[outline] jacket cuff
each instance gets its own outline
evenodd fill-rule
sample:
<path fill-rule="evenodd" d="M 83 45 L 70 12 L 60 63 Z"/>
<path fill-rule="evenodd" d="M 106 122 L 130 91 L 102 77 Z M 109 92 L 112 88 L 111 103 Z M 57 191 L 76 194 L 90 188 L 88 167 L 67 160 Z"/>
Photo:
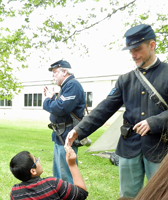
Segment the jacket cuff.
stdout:
<path fill-rule="evenodd" d="M 77 126 L 76 125 L 73 129 L 76 131 L 80 140 L 86 137 L 83 135 L 83 131 Z"/>

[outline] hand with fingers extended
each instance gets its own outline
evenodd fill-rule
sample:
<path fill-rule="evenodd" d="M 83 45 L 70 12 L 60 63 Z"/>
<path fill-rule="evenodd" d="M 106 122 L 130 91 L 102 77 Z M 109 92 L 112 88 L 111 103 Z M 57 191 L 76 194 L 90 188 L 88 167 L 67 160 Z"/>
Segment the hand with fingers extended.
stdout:
<path fill-rule="evenodd" d="M 149 124 L 148 124 L 147 120 L 142 120 L 144 121 L 141 121 L 134 126 L 133 129 L 134 131 L 135 129 L 136 133 L 140 134 L 142 136 L 146 135 L 150 130 Z"/>
<path fill-rule="evenodd" d="M 67 145 L 72 146 L 72 145 L 74 141 L 78 136 L 77 132 L 73 129 L 68 133 L 68 134 L 65 141 L 65 147 Z"/>
<path fill-rule="evenodd" d="M 46 98 L 50 98 L 51 99 L 55 94 L 55 90 L 53 87 L 51 90 L 47 87 L 45 85 L 44 91 L 44 95 Z"/>

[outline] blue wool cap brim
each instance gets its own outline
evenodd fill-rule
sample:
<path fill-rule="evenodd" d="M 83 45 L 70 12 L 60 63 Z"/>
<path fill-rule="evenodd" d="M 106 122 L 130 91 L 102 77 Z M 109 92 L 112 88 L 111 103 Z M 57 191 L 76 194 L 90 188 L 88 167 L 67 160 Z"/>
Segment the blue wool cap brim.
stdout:
<path fill-rule="evenodd" d="M 61 67 L 62 68 L 67 68 L 71 69 L 71 66 L 67 61 L 61 60 L 58 61 L 54 63 L 50 65 L 52 66 L 47 70 L 52 71 L 52 69 Z"/>
<path fill-rule="evenodd" d="M 124 47 L 122 50 L 130 50 L 136 48 L 142 44 L 144 42 L 139 42 L 139 43 L 129 46 Z"/>
<path fill-rule="evenodd" d="M 144 41 L 155 38 L 156 37 L 154 32 L 150 25 L 142 24 L 131 28 L 125 33 L 126 41 L 126 47 L 125 47 L 121 50 L 129 50 L 137 47 L 141 45 Z"/>

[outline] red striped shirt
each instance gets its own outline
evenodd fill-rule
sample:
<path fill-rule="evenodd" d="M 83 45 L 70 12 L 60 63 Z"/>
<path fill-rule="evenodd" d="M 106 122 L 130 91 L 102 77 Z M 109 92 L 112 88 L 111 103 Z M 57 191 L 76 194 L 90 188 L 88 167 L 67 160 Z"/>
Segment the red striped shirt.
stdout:
<path fill-rule="evenodd" d="M 21 182 L 20 184 L 16 184 L 12 187 L 11 194 L 10 196 L 11 200 L 30 200 L 30 199 L 34 200 L 45 199 L 45 200 L 49 199 L 53 199 L 57 200 L 61 199 L 66 200 L 79 200 L 86 199 L 88 195 L 88 192 L 78 187 L 60 179 L 51 177 L 41 179 L 40 177 L 35 177 L 26 182 Z"/>

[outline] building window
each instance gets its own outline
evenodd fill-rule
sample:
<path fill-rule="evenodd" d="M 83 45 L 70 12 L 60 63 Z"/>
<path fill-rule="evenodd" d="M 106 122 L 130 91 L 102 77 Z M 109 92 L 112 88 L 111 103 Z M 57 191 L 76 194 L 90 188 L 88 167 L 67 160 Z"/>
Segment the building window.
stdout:
<path fill-rule="evenodd" d="M 92 92 L 85 92 L 86 102 L 86 103 L 88 107 L 92 107 L 92 95 L 93 97 Z"/>
<path fill-rule="evenodd" d="M 0 100 L 0 106 L 2 106 L 11 107 L 12 105 L 12 100 L 11 100 L 3 99 L 5 100 Z"/>
<path fill-rule="evenodd" d="M 42 94 L 38 94 L 37 93 L 33 94 L 24 94 L 24 106 L 27 107 L 27 106 L 32 107 L 33 106 L 34 107 L 38 107 L 42 106 Z"/>

